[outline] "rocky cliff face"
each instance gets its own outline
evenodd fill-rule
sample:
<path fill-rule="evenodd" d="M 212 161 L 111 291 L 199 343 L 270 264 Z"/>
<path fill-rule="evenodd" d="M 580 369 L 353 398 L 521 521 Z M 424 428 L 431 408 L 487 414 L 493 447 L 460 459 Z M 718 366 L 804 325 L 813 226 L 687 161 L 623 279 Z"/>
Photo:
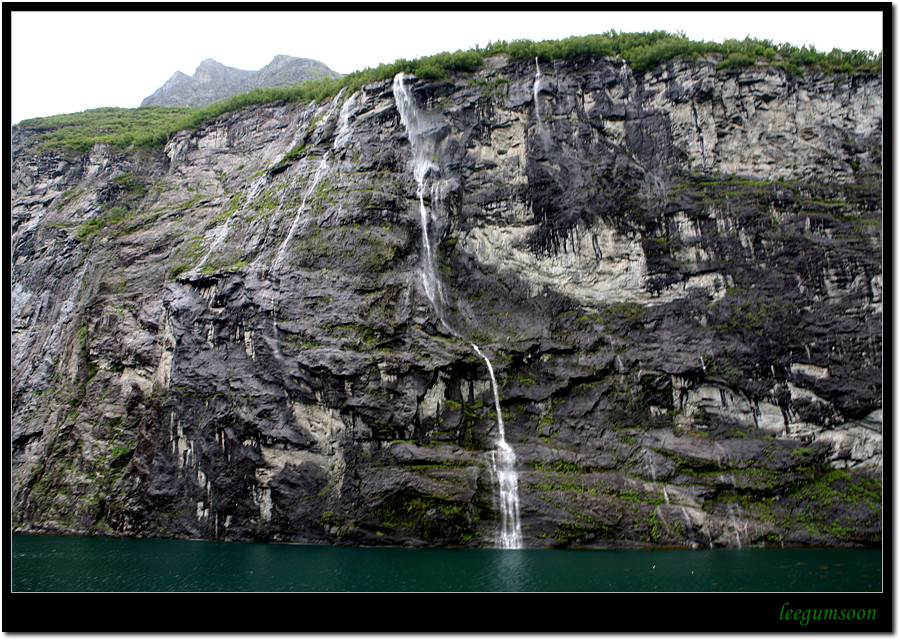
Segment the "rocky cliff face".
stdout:
<path fill-rule="evenodd" d="M 320 62 L 278 54 L 269 64 L 257 71 L 249 71 L 226 66 L 212 59 L 204 60 L 197 68 L 193 77 L 178 71 L 162 86 L 142 101 L 141 106 L 155 105 L 168 106 L 202 107 L 237 94 L 256 88 L 287 86 L 321 77 L 336 78 L 341 76 Z"/>
<path fill-rule="evenodd" d="M 12 229 L 12 485 L 14 527 L 29 530 L 358 544 L 495 545 L 501 528 L 498 481 L 489 453 L 496 445 L 498 422 L 488 369 L 474 342 L 492 362 L 507 440 L 514 451 L 523 545 L 637 545 L 880 544 L 882 535 L 882 82 L 877 76 L 794 76 L 771 66 L 716 72 L 714 61 L 674 62 L 640 75 L 618 60 L 590 58 L 541 65 L 497 57 L 479 72 L 441 81 L 408 80 L 429 170 L 420 175 L 390 80 L 322 104 L 252 107 L 171 137 L 164 151 L 117 153 L 98 145 L 85 157 L 34 151 L 27 130 L 14 130 Z M 440 315 L 423 287 L 427 238 L 442 289 Z"/>

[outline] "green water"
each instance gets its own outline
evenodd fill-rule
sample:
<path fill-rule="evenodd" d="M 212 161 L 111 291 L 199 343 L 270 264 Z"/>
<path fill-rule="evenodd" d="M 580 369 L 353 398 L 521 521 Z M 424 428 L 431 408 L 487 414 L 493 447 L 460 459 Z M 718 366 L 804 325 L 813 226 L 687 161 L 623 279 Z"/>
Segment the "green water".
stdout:
<path fill-rule="evenodd" d="M 680 592 L 703 591 L 726 592 L 873 592 L 882 591 L 882 554 L 880 550 L 842 549 L 722 549 L 664 550 L 446 549 L 364 548 L 205 541 L 42 535 L 13 535 L 11 572 L 13 592 L 176 592 Z"/>

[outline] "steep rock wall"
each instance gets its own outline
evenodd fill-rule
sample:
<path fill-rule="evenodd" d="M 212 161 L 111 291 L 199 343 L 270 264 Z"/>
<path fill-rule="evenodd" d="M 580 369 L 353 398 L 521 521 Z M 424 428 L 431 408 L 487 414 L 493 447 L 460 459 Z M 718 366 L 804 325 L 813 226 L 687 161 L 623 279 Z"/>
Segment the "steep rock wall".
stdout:
<path fill-rule="evenodd" d="M 453 335 L 441 324 L 422 287 L 422 230 L 409 142 L 388 80 L 317 105 L 276 104 L 245 109 L 170 138 L 164 151 L 118 153 L 100 145 L 81 157 L 36 150 L 29 131 L 13 131 L 12 405 L 13 515 L 16 529 L 353 544 L 494 545 L 499 535 L 498 488 L 487 454 L 498 429 L 488 371 L 462 335 L 478 342 L 494 362 L 507 438 L 517 456 L 522 533 L 525 545 L 600 545 L 881 544 L 882 386 L 881 79 L 867 76 L 794 76 L 771 66 L 717 73 L 714 61 L 674 62 L 640 75 L 619 61 L 589 57 L 541 65 L 496 56 L 481 71 L 441 81 L 407 81 L 426 121 L 434 188 L 425 196 Z"/>

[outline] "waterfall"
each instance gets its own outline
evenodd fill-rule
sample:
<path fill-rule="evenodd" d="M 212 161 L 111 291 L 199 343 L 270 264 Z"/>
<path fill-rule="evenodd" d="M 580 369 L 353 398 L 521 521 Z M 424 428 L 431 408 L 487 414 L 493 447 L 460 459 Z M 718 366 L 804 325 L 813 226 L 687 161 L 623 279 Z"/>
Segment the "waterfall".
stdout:
<path fill-rule="evenodd" d="M 540 82 L 542 77 L 538 62 L 538 58 L 535 56 L 535 61 L 536 73 L 533 85 L 533 90 L 534 112 L 536 121 L 542 136 L 546 138 L 546 132 L 544 128 L 540 113 L 540 102 L 539 98 Z"/>
<path fill-rule="evenodd" d="M 210 247 L 199 263 L 192 270 L 195 274 L 205 265 L 212 254 L 216 251 L 221 249 L 227 238 L 232 222 L 239 217 L 240 210 L 238 209 L 227 218 L 224 225 L 218 232 Z M 249 205 L 255 196 L 260 192 L 267 182 L 268 177 L 267 173 L 254 179 L 246 197 L 245 206 Z"/>
<path fill-rule="evenodd" d="M 435 265 L 430 233 L 431 214 L 424 201 L 426 178 L 439 175 L 439 168 L 431 161 L 425 133 L 427 123 L 415 106 L 412 96 L 404 82 L 404 75 L 401 71 L 393 80 L 393 91 L 402 122 L 406 128 L 412 149 L 414 177 L 417 184 L 417 192 L 424 250 L 422 276 L 426 294 L 442 323 L 447 326 L 443 313 L 444 304 L 444 296 Z M 439 189 L 432 188 L 432 195 L 439 195 Z"/>
<path fill-rule="evenodd" d="M 322 172 L 325 168 L 327 163 L 327 156 L 323 156 L 314 174 L 312 183 L 304 195 L 288 233 L 281 245 L 271 266 L 272 273 L 276 275 L 288 246 L 296 232 L 306 206 L 307 200 L 318 184 Z M 280 349 L 280 344 L 278 336 L 277 317 L 280 292 L 280 281 L 276 280 L 276 285 L 272 291 L 270 301 L 272 305 L 272 337 L 265 337 L 277 361 L 283 362 L 283 356 Z"/>
<path fill-rule="evenodd" d="M 498 427 L 497 448 L 490 453 L 494 473 L 498 479 L 500 491 L 501 515 L 501 543 L 504 548 L 519 548 L 521 544 L 521 528 L 519 518 L 519 506 L 517 473 L 515 469 L 516 461 L 515 453 L 505 438 L 505 427 L 503 422 L 496 379 L 491 362 L 475 344 L 470 343 L 476 353 L 484 359 L 489 371 L 497 416 Z"/>
<path fill-rule="evenodd" d="M 686 534 L 692 528 L 692 523 L 690 518 L 684 506 L 681 506 L 681 510 L 683 515 L 686 526 Z"/>
<path fill-rule="evenodd" d="M 306 207 L 306 203 L 309 197 L 315 189 L 327 164 L 328 151 L 323 156 L 314 174 L 312 183 L 304 195 L 300 206 L 297 210 L 288 233 L 281 244 L 274 260 L 269 269 L 275 273 L 280 266 L 288 246 L 297 230 Z M 332 101 L 321 121 L 317 126 L 323 129 L 332 118 L 337 108 L 338 103 L 346 88 L 342 88 Z M 246 202 L 248 206 L 253 198 L 257 195 L 268 179 L 270 174 L 266 173 L 252 183 Z M 263 257 L 261 252 L 250 266 L 255 269 Z M 271 219 L 265 231 L 264 241 L 271 227 Z M 300 129 L 294 139 L 295 143 L 300 133 Z M 256 242 L 257 246 L 262 242 Z"/>
<path fill-rule="evenodd" d="M 739 504 L 736 510 L 730 502 L 727 508 L 732 528 L 734 531 L 737 547 L 740 550 L 742 547 L 740 535 L 740 528 L 738 525 L 737 519 L 740 515 L 740 507 Z M 737 488 L 736 482 L 733 473 L 730 477 L 730 481 L 733 489 Z M 744 526 L 745 535 L 746 537 L 746 523 Z"/>
<path fill-rule="evenodd" d="M 277 276 L 288 247 L 304 219 L 303 215 L 307 209 L 307 201 L 317 187 L 323 174 L 327 167 L 329 153 L 325 152 L 315 171 L 310 185 L 304 194 L 286 236 L 282 242 L 271 265 L 270 270 L 275 277 L 275 284 L 270 295 L 270 301 L 272 308 L 272 331 L 271 336 L 262 336 L 268 343 L 277 362 L 284 362 L 284 357 L 281 352 L 277 321 L 280 292 L 280 281 Z M 342 105 L 338 136 L 349 136 L 349 113 L 351 98 Z M 320 126 L 324 126 L 330 121 L 345 90 L 343 87 L 333 101 L 325 115 Z M 264 185 L 268 174 L 253 183 L 247 200 L 248 204 Z M 332 146 L 331 152 L 335 152 L 337 146 L 337 137 Z M 255 266 L 260 259 L 261 253 L 254 262 Z"/>
<path fill-rule="evenodd" d="M 349 121 L 350 111 L 355 105 L 358 94 L 355 93 L 346 100 L 342 106 L 339 117 L 339 124 L 337 133 L 333 145 L 335 151 L 346 145 L 350 132 L 350 125 Z"/>
<path fill-rule="evenodd" d="M 734 532 L 735 537 L 738 550 L 742 548 L 739 530 L 736 520 L 734 511 L 733 506 L 729 503 L 727 508 L 728 510 L 729 518 L 731 522 L 731 526 Z"/>
<path fill-rule="evenodd" d="M 402 123 L 406 129 L 413 154 L 413 171 L 416 182 L 424 252 L 422 270 L 422 278 L 425 292 L 443 326 L 453 335 L 459 335 L 449 325 L 444 316 L 445 299 L 441 283 L 436 270 L 430 232 L 431 213 L 425 203 L 426 179 L 434 180 L 441 172 L 431 159 L 434 151 L 426 134 L 428 124 L 423 115 L 416 107 L 412 96 L 404 82 L 404 73 L 396 74 L 393 83 L 393 92 Z M 496 448 L 490 452 L 492 471 L 497 479 L 500 493 L 501 521 L 501 547 L 506 548 L 519 548 L 521 544 L 521 528 L 519 520 L 518 482 L 515 453 L 505 438 L 505 426 L 503 422 L 496 379 L 491 361 L 473 342 L 469 345 L 485 361 L 490 375 L 498 426 L 498 434 Z M 433 182 L 431 187 L 432 203 L 440 198 L 440 185 Z"/>

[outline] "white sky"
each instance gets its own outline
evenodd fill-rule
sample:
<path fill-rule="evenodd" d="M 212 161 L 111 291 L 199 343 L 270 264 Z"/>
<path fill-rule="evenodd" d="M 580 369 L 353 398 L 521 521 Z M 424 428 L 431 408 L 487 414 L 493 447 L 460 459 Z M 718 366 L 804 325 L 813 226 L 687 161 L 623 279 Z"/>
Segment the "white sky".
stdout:
<path fill-rule="evenodd" d="M 820 10 L 772 12 L 740 11 L 527 11 L 528 4 L 515 3 L 516 11 L 427 11 L 387 12 L 354 10 L 315 12 L 226 11 L 228 5 L 216 3 L 217 11 L 110 11 L 106 12 L 18 11 L 11 12 L 11 113 L 6 115 L 9 124 L 26 118 L 74 112 L 105 106 L 135 107 L 179 70 L 191 76 L 200 62 L 209 57 L 229 66 L 256 71 L 278 54 L 317 59 L 342 74 L 402 58 L 412 59 L 425 55 L 486 45 L 489 41 L 523 39 L 540 40 L 601 33 L 614 29 L 621 32 L 663 30 L 671 32 L 683 31 L 690 39 L 712 41 L 748 36 L 801 46 L 808 43 L 825 52 L 833 49 L 882 51 L 883 12 L 824 11 Z M 827 8 L 827 3 L 809 3 L 809 7 Z"/>

